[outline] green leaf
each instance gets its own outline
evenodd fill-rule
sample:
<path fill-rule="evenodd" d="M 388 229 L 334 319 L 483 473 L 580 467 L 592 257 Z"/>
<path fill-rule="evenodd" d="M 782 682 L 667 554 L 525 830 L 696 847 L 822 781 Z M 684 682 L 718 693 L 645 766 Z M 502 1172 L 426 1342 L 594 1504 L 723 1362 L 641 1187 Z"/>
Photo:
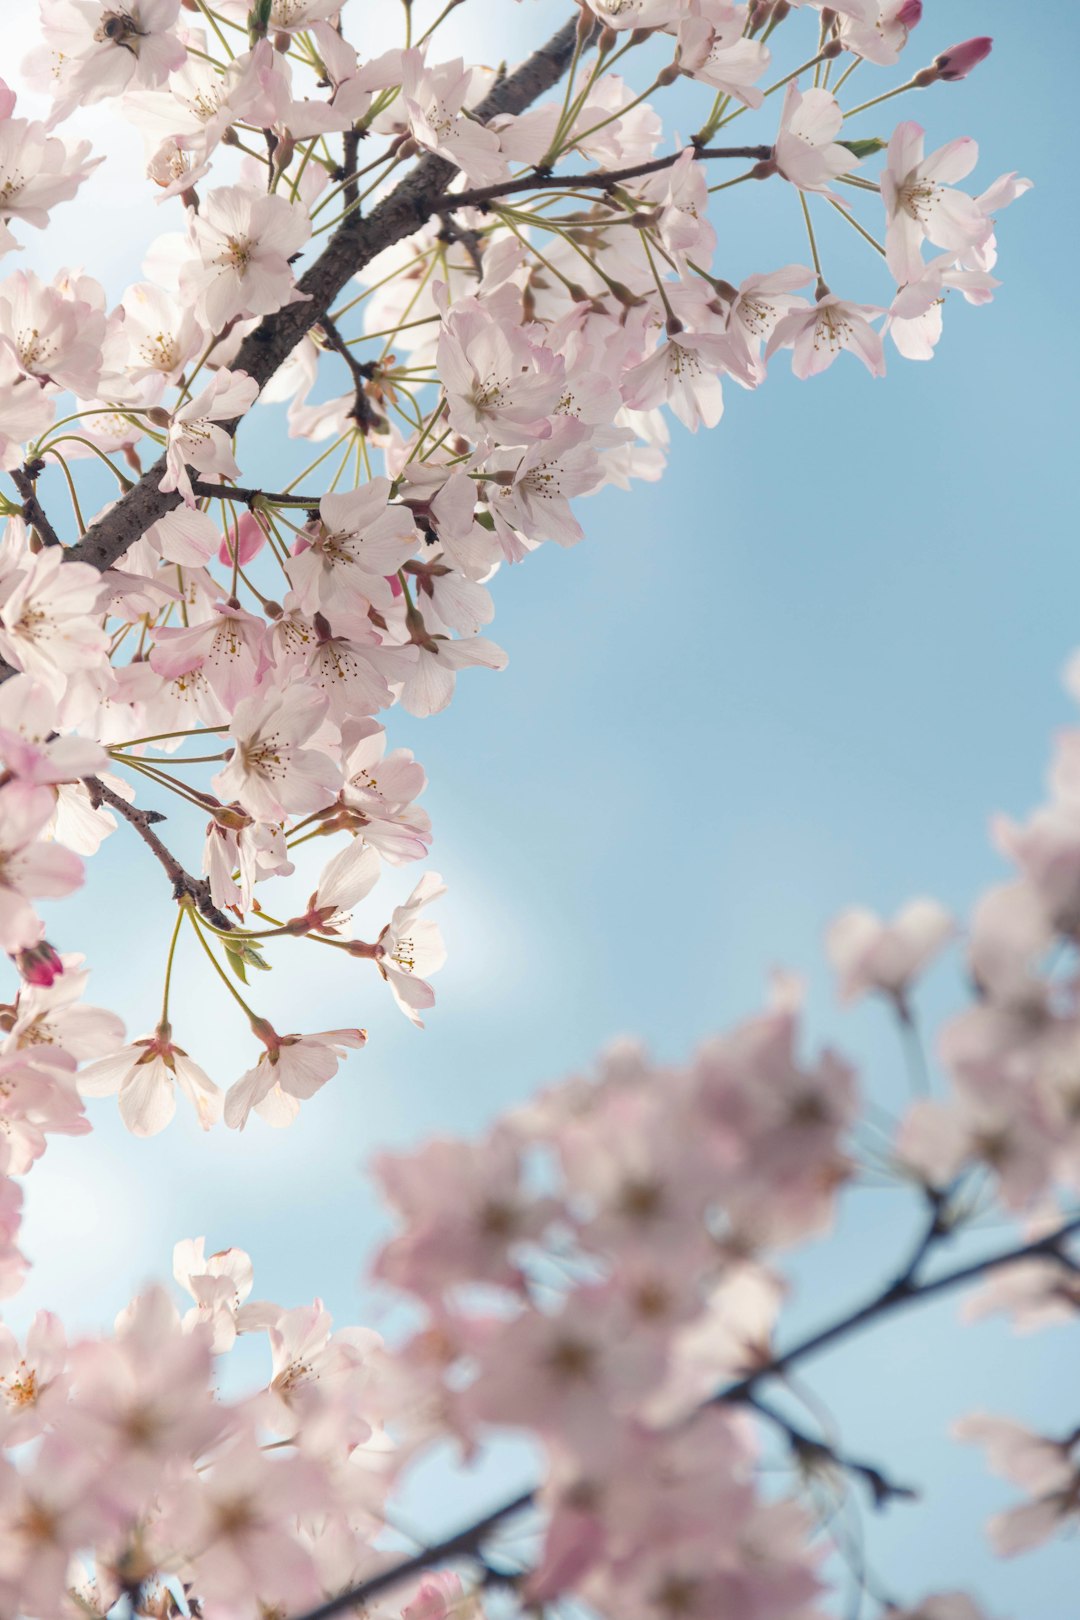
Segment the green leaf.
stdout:
<path fill-rule="evenodd" d="M 268 972 L 272 966 L 263 957 L 257 947 L 247 941 L 238 941 L 224 942 L 224 950 L 230 967 L 238 979 L 244 984 L 248 983 L 245 969 L 249 967 Z"/>
<path fill-rule="evenodd" d="M 871 156 L 886 149 L 887 142 L 875 137 L 848 141 L 841 141 L 837 143 L 851 152 L 854 157 L 861 159 Z"/>

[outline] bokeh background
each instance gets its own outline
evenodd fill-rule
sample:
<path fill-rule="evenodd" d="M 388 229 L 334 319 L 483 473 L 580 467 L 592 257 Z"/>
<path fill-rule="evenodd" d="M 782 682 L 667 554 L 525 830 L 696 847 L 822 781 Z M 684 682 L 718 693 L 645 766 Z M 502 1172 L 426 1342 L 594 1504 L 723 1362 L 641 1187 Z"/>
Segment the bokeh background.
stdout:
<path fill-rule="evenodd" d="M 394 1304 L 367 1284 L 364 1266 L 387 1226 L 364 1168 L 373 1155 L 441 1133 L 470 1133 L 550 1080 L 583 1068 L 612 1036 L 633 1032 L 666 1060 L 762 1005 L 773 968 L 804 978 L 810 1044 L 839 1044 L 882 1106 L 901 1107 L 907 1089 L 896 1031 L 878 1006 L 840 1013 L 821 950 L 826 922 L 852 901 L 889 911 L 914 894 L 935 894 L 961 916 L 1003 869 L 986 836 L 990 811 L 1023 814 L 1039 800 L 1052 730 L 1076 719 L 1059 674 L 1079 635 L 1076 580 L 1075 144 L 1069 121 L 1080 29 L 1073 1 L 930 0 L 906 60 L 913 68 L 967 35 L 993 33 L 996 51 L 970 80 L 876 108 L 849 133 L 887 135 L 902 115 L 925 122 L 929 146 L 972 132 L 982 147 L 973 190 L 1014 168 L 1037 183 L 999 222 L 1001 290 L 984 310 L 949 300 L 945 335 L 932 365 L 905 364 L 892 350 L 883 383 L 846 357 L 815 383 L 796 383 L 781 356 L 755 395 L 731 386 L 721 427 L 692 437 L 676 426 L 665 480 L 581 504 L 587 540 L 569 553 L 550 546 L 497 579 L 494 636 L 511 653 L 506 673 L 465 672 L 450 711 L 423 723 L 393 712 L 389 731 L 429 768 L 435 867 L 450 885 L 440 915 L 451 953 L 425 1033 L 413 1031 L 365 964 L 314 963 L 288 943 L 253 996 L 282 1029 L 366 1024 L 371 1038 L 286 1132 L 201 1133 L 182 1110 L 164 1136 L 136 1143 L 121 1129 L 112 1100 L 91 1105 L 93 1136 L 53 1142 L 27 1184 L 30 1282 L 6 1313 L 16 1326 L 44 1302 L 79 1330 L 103 1326 L 145 1280 L 169 1275 L 174 1240 L 205 1233 L 209 1250 L 238 1244 L 254 1256 L 257 1296 L 293 1305 L 320 1293 L 339 1321 L 394 1327 Z M 998 1320 L 962 1327 L 949 1297 L 805 1366 L 804 1380 L 831 1409 L 850 1448 L 925 1489 L 919 1504 L 895 1506 L 868 1528 L 871 1563 L 887 1589 L 908 1599 L 931 1587 L 967 1586 L 999 1617 L 1076 1620 L 1076 1542 L 1003 1565 L 990 1557 L 982 1524 L 1014 1495 L 947 1435 L 953 1417 L 984 1406 L 1062 1432 L 1080 1417 L 1076 1327 L 1020 1339 Z M 83 892 L 52 914 L 51 937 L 91 953 L 91 999 L 121 1010 L 134 1037 L 155 1022 L 171 909 L 159 870 L 135 839 L 117 835 L 102 849 Z M 17 261 L 45 273 L 78 263 L 119 295 L 155 232 L 180 228 L 179 206 L 148 202 L 137 140 L 103 107 L 72 121 L 112 158 L 101 175 Z M 792 1257 L 788 1338 L 856 1302 L 904 1252 L 915 1213 L 901 1194 L 868 1189 L 845 1200 L 838 1238 Z M 779 185 L 737 187 L 719 198 L 717 269 L 731 280 L 808 256 L 795 196 Z M 179 965 L 176 1035 L 224 1087 L 251 1063 L 254 1044 L 220 987 L 199 970 L 192 941 Z M 469 0 L 447 27 L 444 51 L 514 60 L 562 21 L 567 0 Z M 846 295 L 888 301 L 877 259 L 826 206 L 814 210 L 828 280 Z M 433 1524 L 457 1522 L 525 1465 L 509 1450 L 491 1473 L 446 1493 L 418 1486 L 417 1501 Z M 251 476 L 309 459 L 267 409 L 240 460 Z M 931 974 L 918 1003 L 927 1028 L 960 1000 L 963 965 L 953 957 Z M 38 26 L 31 0 L 7 0 L 8 77 Z M 417 875 L 413 869 L 382 882 L 357 921 L 380 924 Z M 679 88 L 674 125 L 695 129 L 712 93 Z M 769 139 L 779 97 L 732 128 L 740 140 Z M 812 53 L 816 18 L 790 23 L 789 65 Z M 365 25 L 393 38 L 397 9 L 355 3 Z M 893 81 L 864 69 L 841 99 L 848 106 Z M 174 837 L 192 862 L 199 840 L 179 815 Z M 968 1248 L 992 1248 L 1008 1234 L 987 1228 Z"/>

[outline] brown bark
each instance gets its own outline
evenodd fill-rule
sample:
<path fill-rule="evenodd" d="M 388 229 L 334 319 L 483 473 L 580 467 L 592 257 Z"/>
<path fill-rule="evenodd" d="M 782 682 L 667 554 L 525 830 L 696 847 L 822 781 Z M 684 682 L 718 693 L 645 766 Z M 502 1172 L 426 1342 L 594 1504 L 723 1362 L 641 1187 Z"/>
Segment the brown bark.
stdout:
<path fill-rule="evenodd" d="M 354 212 L 337 228 L 319 258 L 302 274 L 297 287 L 309 297 L 267 316 L 243 342 L 233 365 L 264 386 L 311 327 L 323 317 L 354 274 L 385 249 L 418 230 L 446 201 L 446 188 L 457 171 L 451 163 L 435 155 L 425 155 L 366 218 Z M 180 503 L 178 494 L 159 491 L 165 461 L 160 458 L 113 507 L 90 526 L 82 540 L 68 551 L 68 559 L 85 562 L 104 572 L 155 522 Z M 572 59 L 579 22 L 576 15 L 510 74 L 498 81 L 476 108 L 473 116 L 486 120 L 498 114 L 519 114 L 557 83 Z M 222 425 L 235 432 L 236 422 Z"/>

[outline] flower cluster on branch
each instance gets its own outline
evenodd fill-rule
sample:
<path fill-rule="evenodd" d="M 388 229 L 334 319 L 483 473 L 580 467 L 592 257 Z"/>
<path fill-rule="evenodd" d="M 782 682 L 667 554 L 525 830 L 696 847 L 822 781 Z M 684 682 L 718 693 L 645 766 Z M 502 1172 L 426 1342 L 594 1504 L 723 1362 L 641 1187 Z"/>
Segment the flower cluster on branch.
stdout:
<path fill-rule="evenodd" d="M 859 121 L 890 98 L 963 79 L 990 51 L 983 38 L 941 50 L 907 79 L 857 103 L 847 86 L 857 69 L 896 66 L 922 16 L 921 0 L 588 0 L 512 73 L 442 58 L 438 27 L 462 0 L 421 22 L 419 0 L 404 0 L 400 43 L 372 57 L 339 0 L 40 0 L 42 42 L 23 72 L 50 112 L 30 121 L 0 84 L 0 254 L 91 182 L 97 159 L 61 129 L 78 108 L 107 100 L 145 144 L 147 182 L 182 227 L 148 242 L 142 274 L 114 305 L 89 273 L 12 271 L 0 280 L 0 467 L 11 479 L 0 562 L 0 943 L 14 969 L 0 1017 L 0 1296 L 22 1286 L 21 1181 L 53 1134 L 89 1131 L 84 1099 L 112 1095 L 136 1137 L 167 1128 L 181 1092 L 204 1126 L 286 1125 L 368 1039 L 362 1027 L 280 1031 L 246 981 L 290 952 L 342 952 L 419 1027 L 446 952 L 430 907 L 445 891 L 430 869 L 396 908 L 376 898 L 382 871 L 428 858 L 424 769 L 379 718 L 396 706 L 425 719 L 451 703 L 461 670 L 504 668 L 507 654 L 488 637 L 500 570 L 584 537 L 577 497 L 662 476 L 671 414 L 688 429 L 717 426 L 732 388 L 757 389 L 784 352 L 804 380 L 849 354 L 880 378 L 887 354 L 930 360 L 949 291 L 975 306 L 993 297 L 997 215 L 1031 184 L 1013 173 L 968 192 L 978 147 L 965 135 L 927 154 L 920 124 Z M 795 1365 L 904 1305 L 987 1276 L 973 1310 L 1008 1309 L 1023 1327 L 1074 1315 L 1080 1306 L 1071 1204 L 1080 1180 L 1080 1015 L 1075 977 L 1059 967 L 1080 929 L 1080 730 L 1059 742 L 1049 808 L 997 834 L 1019 877 L 979 903 L 967 937 L 974 994 L 938 1043 L 949 1089 L 917 1100 L 886 1136 L 868 1131 L 854 1070 L 834 1052 L 803 1058 L 796 988 L 778 982 L 770 1009 L 673 1070 L 629 1047 L 500 1122 L 481 1143 L 441 1141 L 374 1167 L 401 1224 L 374 1267 L 421 1321 L 401 1344 L 331 1323 L 319 1300 L 296 1309 L 253 1300 L 249 1256 L 179 1243 L 175 1279 L 194 1302 L 184 1317 L 163 1288 L 140 1294 L 107 1335 L 69 1345 L 58 1318 L 42 1310 L 22 1343 L 0 1328 L 1 1606 L 6 1614 L 261 1617 L 352 1611 L 439 1620 L 508 1593 L 532 1610 L 567 1601 L 638 1620 L 816 1620 L 839 1552 L 827 1510 L 854 1484 L 881 1506 L 914 1493 L 773 1402 Z M 86 959 L 38 905 L 73 893 L 103 840 L 116 836 L 160 869 L 163 989 L 158 1023 L 130 1039 L 118 1013 L 85 1003 Z M 785 1344 L 783 1252 L 830 1229 L 839 1195 L 868 1171 L 910 1188 L 926 1223 L 916 1252 L 863 1307 L 799 1344 Z M 402 1552 L 394 1499 L 417 1459 L 449 1440 L 470 1460 L 504 1428 L 532 1437 L 538 1484 L 443 1542 Z M 883 998 L 923 1079 L 913 987 L 955 926 L 933 901 L 915 901 L 890 925 L 861 910 L 838 917 L 826 941 L 843 996 Z M 992 1532 L 1006 1554 L 1046 1538 L 1080 1511 L 1077 1430 L 1032 1437 L 1004 1419 L 976 1416 L 960 1429 L 1031 1496 Z M 238 1078 L 210 1074 L 189 1052 L 172 969 L 181 950 L 223 983 L 252 1037 L 252 1065 Z M 731 281 L 715 229 L 729 188 L 748 183 L 785 194 L 801 258 Z M 850 226 L 893 289 L 885 304 L 830 286 L 815 224 L 827 208 Z M 938 1253 L 992 1199 L 1030 1229 L 991 1257 L 931 1274 Z M 216 1365 L 245 1334 L 266 1337 L 270 1376 L 257 1391 L 225 1398 Z M 899 1620 L 979 1620 L 965 1596 L 884 1595 L 860 1569 L 860 1586 Z M 264 406 L 277 406 L 311 461 L 263 486 Z M 276 902 L 306 841 L 329 851 L 303 909 Z M 676 85 L 699 128 L 673 142 L 657 107 Z M 766 1435 L 783 1442 L 790 1488 L 766 1487 Z M 725 133 L 752 114 L 756 140 Z"/>

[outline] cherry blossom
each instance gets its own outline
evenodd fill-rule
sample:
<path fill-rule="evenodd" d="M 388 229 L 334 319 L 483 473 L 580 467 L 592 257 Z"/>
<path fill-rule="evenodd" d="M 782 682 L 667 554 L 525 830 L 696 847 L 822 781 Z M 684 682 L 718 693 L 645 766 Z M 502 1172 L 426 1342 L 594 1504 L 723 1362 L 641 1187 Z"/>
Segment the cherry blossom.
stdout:
<path fill-rule="evenodd" d="M 163 1131 L 183 1090 L 202 1124 L 287 1126 L 326 1084 L 331 1112 L 351 1109 L 347 1056 L 368 1041 L 350 1001 L 337 1029 L 277 1028 L 330 965 L 364 998 L 378 974 L 418 1028 L 447 952 L 431 912 L 443 880 L 422 865 L 404 904 L 379 900 L 386 868 L 425 860 L 434 837 L 409 732 L 456 700 L 459 669 L 507 665 L 491 625 L 510 569 L 587 535 L 585 496 L 661 476 L 673 418 L 693 431 L 745 406 L 780 349 L 810 379 L 847 348 L 880 377 L 886 331 L 902 359 L 932 356 L 948 291 L 961 318 L 997 290 L 995 216 L 1031 185 L 1011 171 L 973 198 L 953 188 L 975 162 L 967 137 L 925 157 L 920 125 L 898 126 L 879 182 L 854 172 L 883 146 L 862 113 L 970 73 L 990 44 L 972 39 L 852 99 L 842 85 L 896 64 L 924 10 L 920 0 L 589 0 L 517 69 L 446 57 L 441 16 L 372 16 L 388 47 L 340 0 L 41 0 L 42 40 L 25 73 L 53 107 L 49 125 L 15 117 L 16 94 L 0 82 L 0 253 L 18 250 L 20 222 L 53 227 L 44 257 L 0 281 L 0 506 L 0 946 L 11 961 L 0 1010 L 0 1297 L 25 1286 L 21 1184 L 58 1135 L 83 1137 L 107 1094 L 137 1139 Z M 487 1125 L 479 1138 L 400 1139 L 373 1167 L 393 1220 L 369 1271 L 396 1299 L 385 1334 L 335 1323 L 312 1287 L 299 1305 L 252 1298 L 255 1251 L 183 1238 L 172 1251 L 176 1296 L 151 1285 L 107 1329 L 74 1332 L 34 1303 L 24 1338 L 0 1328 L 0 1610 L 19 1615 L 305 1615 L 326 1602 L 382 1620 L 482 1620 L 487 1600 L 662 1620 L 818 1620 L 833 1600 L 835 1528 L 849 1488 L 882 1503 L 911 1494 L 821 1413 L 809 1362 L 836 1341 L 944 1290 L 977 1283 L 964 1314 L 1003 1311 L 1019 1330 L 1075 1322 L 1080 1141 L 1080 729 L 1057 742 L 1046 805 L 991 832 L 1012 874 L 974 902 L 964 944 L 969 972 L 925 1057 L 933 1088 L 890 1121 L 840 1050 L 809 1048 L 798 981 L 777 972 L 764 1007 L 681 1061 L 658 1063 L 632 1041 Z M 789 1317 L 789 1251 L 858 1216 L 865 1182 L 886 1182 L 917 1216 L 922 1237 L 843 1313 L 800 1340 Z M 873 991 L 892 1002 L 916 1079 L 915 984 L 956 928 L 937 902 L 914 899 L 889 922 L 858 908 L 835 917 L 825 944 L 844 1002 Z M 1074 1413 L 1049 1437 L 987 1417 L 960 1426 L 1027 1495 L 991 1525 L 1000 1552 L 1020 1552 L 1074 1522 L 1080 1500 Z M 54 210 L 93 178 L 91 150 L 50 130 L 104 102 L 143 174 L 122 196 L 136 226 L 158 219 L 121 275 L 91 228 L 53 260 Z M 116 911 L 108 861 L 92 865 L 86 905 L 39 916 L 38 905 L 72 893 L 104 840 L 141 887 L 120 962 L 145 958 L 157 1023 L 132 1040 L 116 1010 L 94 1006 L 74 922 Z M 426 1528 L 404 1554 L 386 1536 L 433 1462 L 441 1480 L 497 1459 L 496 1430 L 512 1429 L 526 1486 L 440 1551 Z M 203 1040 L 208 981 L 217 1018 L 238 1018 L 262 1049 L 225 1095 L 178 1041 Z M 911 1585 L 890 1606 L 913 1620 L 980 1620 L 972 1600 Z M 749 198 L 793 232 L 764 255 L 730 226 Z M 950 1270 L 943 1242 L 987 1215 L 987 1259 Z M 657 656 L 671 640 L 676 583 L 658 607 Z M 874 303 L 882 203 L 890 285 Z M 851 261 L 837 255 L 821 219 L 850 239 Z M 678 83 L 679 129 L 662 116 Z"/>
<path fill-rule="evenodd" d="M 258 1032 L 266 1044 L 266 1050 L 255 1065 L 230 1087 L 225 1098 L 224 1115 L 226 1126 L 242 1129 L 253 1109 L 272 1126 L 288 1125 L 299 1111 L 300 1101 L 310 1098 L 335 1074 L 347 1048 L 363 1047 L 367 1033 L 360 1029 L 338 1029 L 317 1034 L 279 1036 L 268 1026 Z"/>
<path fill-rule="evenodd" d="M 956 140 L 923 157 L 923 127 L 911 122 L 899 124 L 890 141 L 887 164 L 882 173 L 881 188 L 887 215 L 886 245 L 888 266 L 899 282 L 917 280 L 923 269 L 920 245 L 924 238 L 957 254 L 980 245 L 990 232 L 987 219 L 975 200 L 953 189 L 951 182 L 964 178 L 973 168 L 978 156 L 977 143 L 967 138 Z"/>
<path fill-rule="evenodd" d="M 79 1089 L 85 1096 L 104 1096 L 119 1092 L 119 1109 L 128 1128 L 137 1136 L 152 1136 L 166 1127 L 176 1111 L 175 1087 L 177 1083 L 194 1107 L 204 1130 L 221 1114 L 220 1091 L 185 1051 L 172 1042 L 170 1028 L 166 1023 L 154 1034 L 84 1067 L 78 1077 Z"/>
<path fill-rule="evenodd" d="M 321 808 L 336 794 L 341 782 L 340 772 L 323 752 L 304 746 L 318 729 L 325 714 L 326 700 L 316 691 L 300 681 L 279 692 L 274 689 L 248 697 L 236 706 L 231 723 L 235 746 L 230 762 L 213 780 L 225 799 L 234 799 L 254 816 L 273 821 L 294 812 L 303 814 Z"/>
<path fill-rule="evenodd" d="M 933 900 L 913 900 L 903 907 L 891 925 L 884 924 L 872 912 L 859 908 L 848 909 L 832 922 L 826 938 L 826 947 L 831 962 L 838 975 L 841 995 L 849 1001 L 873 989 L 890 996 L 902 1007 L 911 984 L 942 947 L 954 931 L 953 920 L 945 908 Z"/>
<path fill-rule="evenodd" d="M 786 89 L 780 124 L 774 147 L 774 160 L 780 173 L 803 191 L 815 191 L 832 197 L 828 183 L 838 175 L 850 172 L 860 162 L 849 150 L 834 140 L 842 125 L 842 113 L 834 97 L 823 89 L 811 88 L 803 92 L 794 80 Z"/>
<path fill-rule="evenodd" d="M 238 476 L 240 470 L 235 460 L 227 431 L 216 424 L 229 421 L 248 409 L 258 394 L 258 384 L 244 373 L 219 370 L 199 394 L 182 406 L 169 418 L 165 474 L 159 486 L 163 491 L 179 490 L 188 506 L 194 507 L 195 499 L 188 468 L 220 478 Z"/>
<path fill-rule="evenodd" d="M 239 315 L 265 315 L 300 297 L 289 261 L 303 246 L 311 230 L 302 209 L 275 195 L 261 196 L 242 186 L 216 187 L 190 221 L 192 243 L 200 258 L 181 265 L 180 286 L 186 296 L 195 301 L 195 313 L 215 333 Z"/>
<path fill-rule="evenodd" d="M 817 299 L 813 307 L 788 313 L 777 322 L 765 350 L 766 362 L 779 348 L 792 347 L 792 368 L 795 376 L 805 379 L 819 374 L 830 366 L 842 351 L 847 350 L 861 360 L 874 377 L 885 375 L 885 363 L 881 337 L 869 322 L 883 311 L 873 306 L 854 305 L 830 293 Z"/>
<path fill-rule="evenodd" d="M 179 18 L 180 0 L 124 0 L 116 7 L 108 0 L 39 0 L 42 25 L 49 44 L 39 53 L 52 59 L 54 81 L 54 118 L 67 117 L 77 104 L 90 104 L 120 93 L 131 84 L 156 86 L 164 83 L 170 73 L 183 64 L 187 50 L 175 29 Z"/>

